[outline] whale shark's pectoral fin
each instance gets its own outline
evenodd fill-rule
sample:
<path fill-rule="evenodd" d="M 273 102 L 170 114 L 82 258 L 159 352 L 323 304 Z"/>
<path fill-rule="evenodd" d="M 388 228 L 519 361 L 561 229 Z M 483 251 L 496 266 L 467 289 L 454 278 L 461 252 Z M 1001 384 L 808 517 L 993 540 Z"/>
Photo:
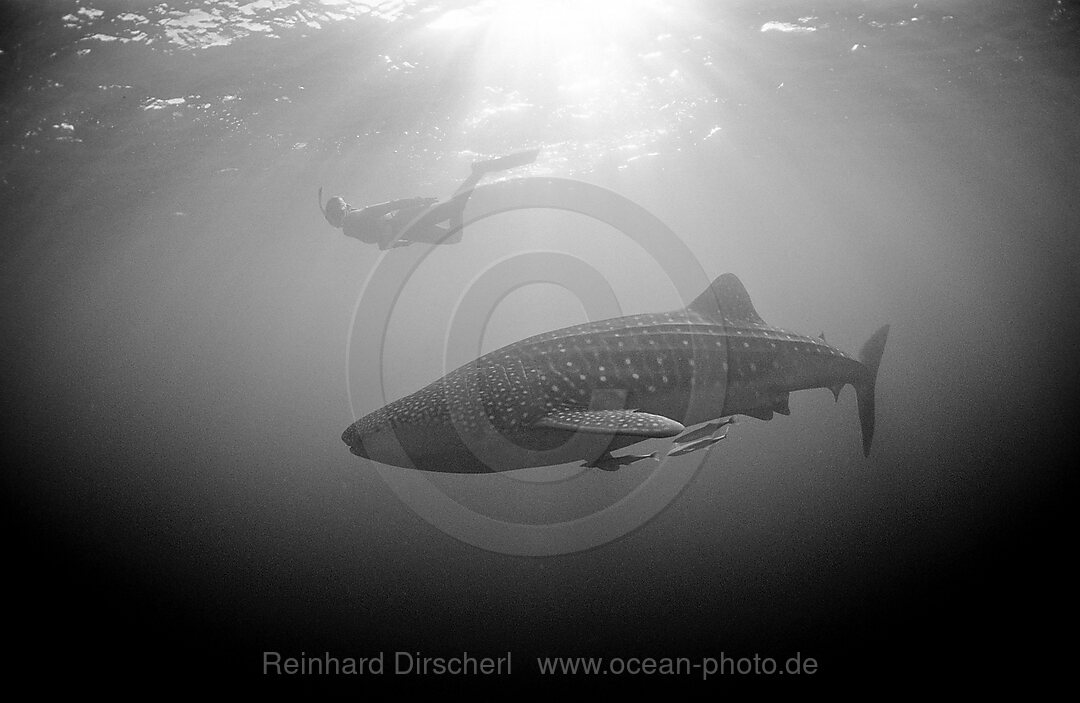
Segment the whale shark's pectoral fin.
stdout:
<path fill-rule="evenodd" d="M 595 434 L 607 434 L 653 438 L 673 437 L 684 431 L 684 426 L 680 423 L 664 416 L 627 409 L 615 410 L 565 409 L 550 412 L 533 423 L 531 427 L 567 430 Z"/>

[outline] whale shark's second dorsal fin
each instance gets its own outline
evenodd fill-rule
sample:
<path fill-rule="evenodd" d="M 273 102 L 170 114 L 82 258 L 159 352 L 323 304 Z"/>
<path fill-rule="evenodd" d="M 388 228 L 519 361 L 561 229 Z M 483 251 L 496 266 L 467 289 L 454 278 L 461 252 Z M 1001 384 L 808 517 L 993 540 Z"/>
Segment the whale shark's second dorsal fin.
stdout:
<path fill-rule="evenodd" d="M 765 324 L 756 311 L 746 290 L 740 280 L 733 273 L 725 273 L 720 276 L 685 309 L 714 320 L 726 319 L 731 321 L 746 322 L 757 324 Z"/>

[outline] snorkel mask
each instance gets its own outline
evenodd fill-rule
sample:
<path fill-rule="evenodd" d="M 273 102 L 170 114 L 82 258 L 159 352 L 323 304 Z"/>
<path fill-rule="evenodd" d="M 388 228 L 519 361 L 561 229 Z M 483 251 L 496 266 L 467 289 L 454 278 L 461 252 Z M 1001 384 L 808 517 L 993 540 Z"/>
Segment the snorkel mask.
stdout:
<path fill-rule="evenodd" d="M 322 188 L 320 187 L 318 193 L 320 208 L 327 222 L 336 228 L 343 228 L 345 218 L 351 209 L 341 197 L 336 196 L 332 197 L 326 202 L 325 207 L 322 203 Z"/>

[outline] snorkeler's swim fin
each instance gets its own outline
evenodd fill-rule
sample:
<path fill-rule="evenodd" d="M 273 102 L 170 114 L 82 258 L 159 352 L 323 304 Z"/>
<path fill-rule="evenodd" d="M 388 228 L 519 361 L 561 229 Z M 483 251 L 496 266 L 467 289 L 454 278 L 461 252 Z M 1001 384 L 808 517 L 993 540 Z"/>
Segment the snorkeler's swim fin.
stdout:
<path fill-rule="evenodd" d="M 472 164 L 472 170 L 473 174 L 478 174 L 489 173 L 497 171 L 505 170 L 529 164 L 534 162 L 541 149 L 533 149 L 514 153 L 509 155 L 489 160 L 476 162 Z"/>

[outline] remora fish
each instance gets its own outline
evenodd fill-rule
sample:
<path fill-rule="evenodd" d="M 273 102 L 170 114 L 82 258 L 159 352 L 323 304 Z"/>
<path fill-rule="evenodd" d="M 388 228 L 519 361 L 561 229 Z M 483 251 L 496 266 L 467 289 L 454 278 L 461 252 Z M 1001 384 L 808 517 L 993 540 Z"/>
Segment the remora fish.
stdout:
<path fill-rule="evenodd" d="M 655 451 L 648 454 L 639 455 L 635 454 L 613 456 L 610 454 L 606 454 L 595 461 L 585 465 L 591 468 L 598 468 L 607 471 L 615 471 L 624 466 L 643 460 L 658 458 L 658 452 Z"/>
<path fill-rule="evenodd" d="M 720 428 L 734 424 L 736 421 L 734 417 L 729 417 L 713 422 L 711 422 L 699 428 L 687 432 L 676 437 L 674 441 L 676 445 L 692 443 L 704 438 L 713 436 Z"/>
<path fill-rule="evenodd" d="M 689 425 L 739 413 L 769 421 L 775 412 L 788 415 L 788 394 L 793 391 L 825 386 L 837 396 L 846 383 L 856 387 L 864 455 L 869 453 L 874 431 L 875 382 L 889 327 L 884 325 L 869 339 L 856 359 L 816 338 L 793 334 L 766 324 L 757 313 L 742 283 L 730 272 L 719 277 L 686 308 L 666 313 L 634 315 L 583 324 L 530 337 L 482 356 L 416 392 L 358 419 L 341 434 L 353 454 L 391 465 L 441 472 L 489 472 L 573 462 L 606 463 L 611 452 L 649 438 L 676 437 Z"/>
<path fill-rule="evenodd" d="M 684 455 L 710 447 L 722 440 L 726 439 L 726 433 L 715 437 L 706 437 L 686 443 L 675 444 L 666 456 L 671 457 L 675 457 Z"/>

